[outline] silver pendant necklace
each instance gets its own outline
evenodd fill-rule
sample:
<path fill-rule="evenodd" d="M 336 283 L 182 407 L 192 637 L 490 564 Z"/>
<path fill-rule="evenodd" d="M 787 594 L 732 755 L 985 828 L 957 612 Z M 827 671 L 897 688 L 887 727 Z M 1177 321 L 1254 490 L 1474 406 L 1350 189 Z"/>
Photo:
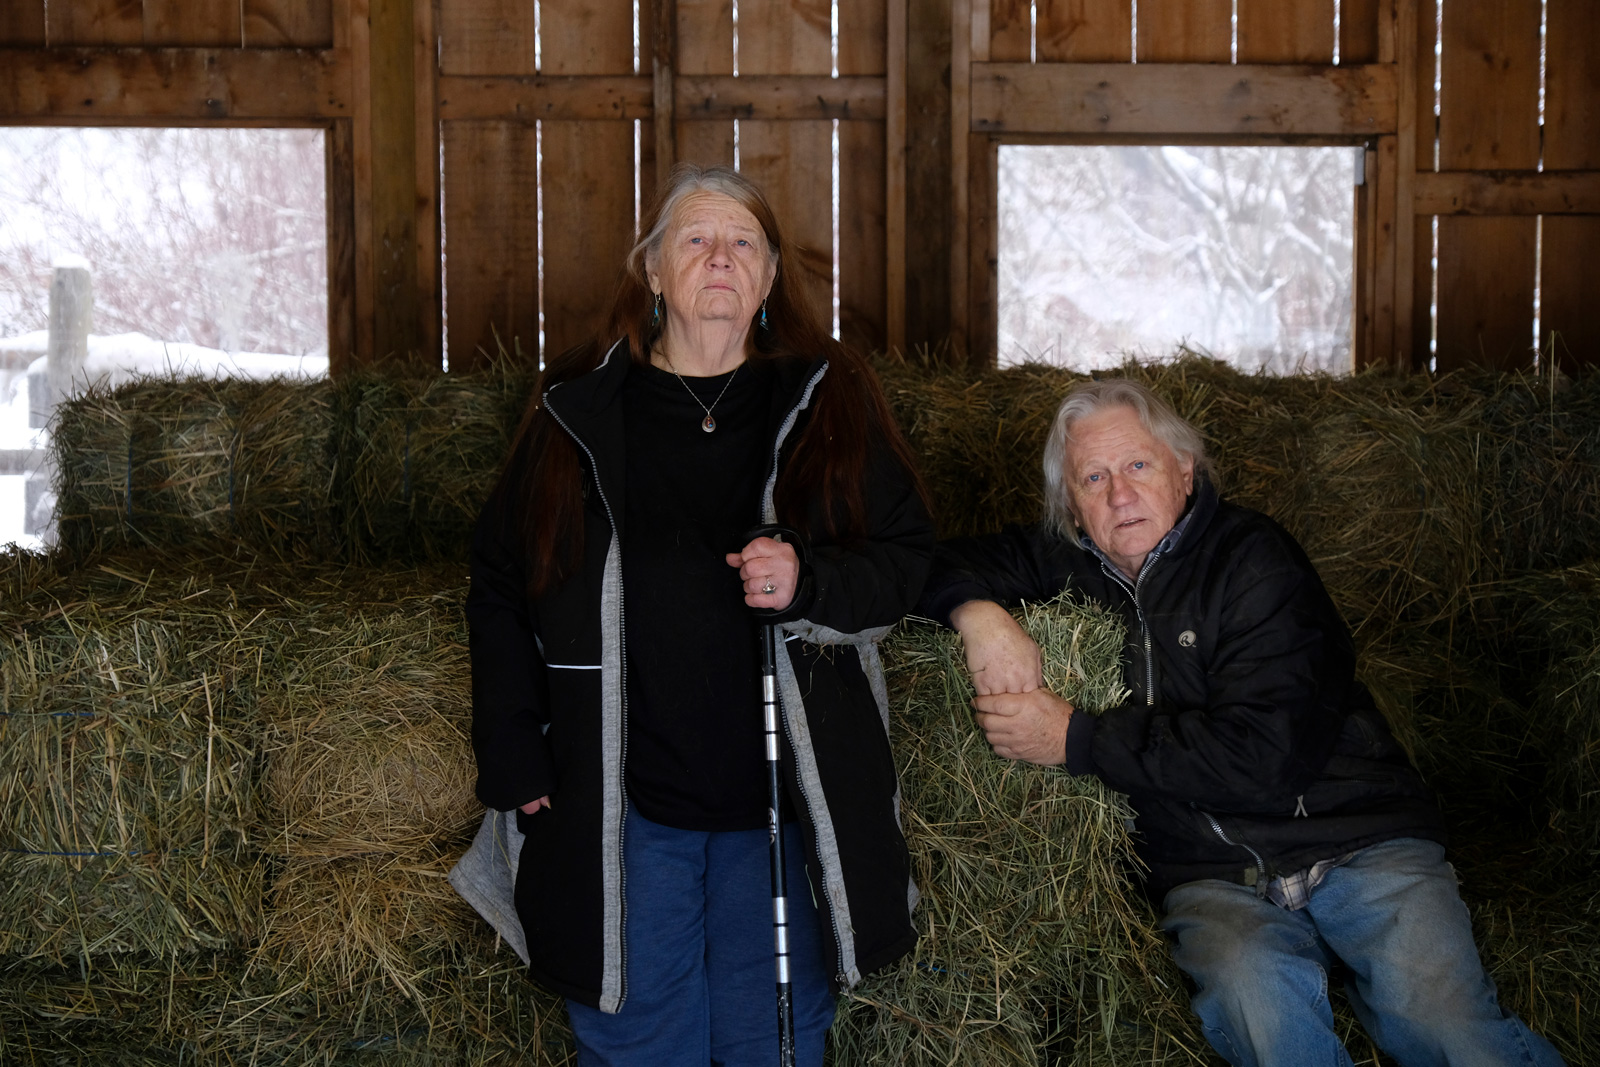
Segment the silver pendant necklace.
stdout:
<path fill-rule="evenodd" d="M 743 363 L 737 365 L 716 398 L 710 406 L 706 405 L 676 370 L 669 358 L 664 357 L 668 363 L 669 368 L 695 401 L 705 411 L 705 416 L 701 424 L 702 431 L 709 434 L 716 430 L 716 422 L 711 412 L 725 394 L 736 376 Z"/>

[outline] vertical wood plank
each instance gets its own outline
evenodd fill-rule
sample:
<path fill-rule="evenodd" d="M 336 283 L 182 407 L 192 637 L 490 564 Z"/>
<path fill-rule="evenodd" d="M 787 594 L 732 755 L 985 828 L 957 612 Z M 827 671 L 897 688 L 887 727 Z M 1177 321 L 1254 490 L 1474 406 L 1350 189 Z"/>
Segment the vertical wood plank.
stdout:
<path fill-rule="evenodd" d="M 444 74 L 529 75 L 536 73 L 534 5 L 526 0 L 442 0 L 439 11 L 440 69 Z"/>
<path fill-rule="evenodd" d="M 676 36 L 676 68 L 678 73 L 689 75 L 731 74 L 733 70 L 733 29 L 731 0 L 676 0 L 675 8 Z"/>
<path fill-rule="evenodd" d="M 1567 373 L 1600 366 L 1600 270 L 1595 269 L 1595 255 L 1600 246 L 1600 216 L 1544 216 L 1541 264 L 1541 350 L 1553 356 L 1554 364 Z"/>
<path fill-rule="evenodd" d="M 1546 169 L 1600 169 L 1600 14 L 1592 0 L 1548 0 L 1547 17 L 1546 94 L 1544 165 Z"/>
<path fill-rule="evenodd" d="M 994 366 L 998 353 L 998 279 L 997 268 L 998 212 L 997 191 L 998 169 L 998 139 L 988 135 L 971 134 L 968 157 L 970 170 L 969 281 L 968 334 L 969 358 L 974 366 Z"/>
<path fill-rule="evenodd" d="M 833 68 L 831 10 L 830 0 L 741 0 L 739 7 L 738 45 L 739 74 L 744 75 L 805 74 L 830 74 Z"/>
<path fill-rule="evenodd" d="M 1033 32 L 1030 0 L 987 0 L 990 30 L 989 37 L 989 60 L 996 62 L 1028 62 L 1032 58 Z M 974 0 L 976 6 L 983 6 L 986 0 Z"/>
<path fill-rule="evenodd" d="M 445 210 L 445 251 L 448 273 L 448 336 L 452 371 L 483 367 L 486 353 L 495 353 L 495 333 L 510 352 L 518 340 L 525 359 L 538 359 L 538 277 L 536 131 L 533 125 L 493 121 L 460 120 L 443 123 Z"/>
<path fill-rule="evenodd" d="M 891 4 L 884 0 L 841 0 L 839 7 L 840 24 L 839 29 L 838 67 L 841 76 L 864 75 L 883 75 L 887 70 L 887 45 Z"/>
<path fill-rule="evenodd" d="M 1340 26 L 1339 37 L 1341 66 L 1380 62 L 1380 10 L 1387 14 L 1387 5 L 1380 4 L 1380 0 L 1340 0 Z"/>
<path fill-rule="evenodd" d="M 543 302 L 546 359 L 595 336 L 616 289 L 619 270 L 633 242 L 634 199 L 632 122 L 606 121 L 545 121 L 543 125 L 543 170 L 544 259 Z"/>
<path fill-rule="evenodd" d="M 1539 155 L 1538 104 L 1540 0 L 1476 0 L 1472 3 L 1447 4 L 1444 11 L 1439 142 L 1441 169 L 1533 169 Z"/>
<path fill-rule="evenodd" d="M 1377 152 L 1370 147 L 1363 150 L 1361 158 L 1361 182 L 1353 188 L 1354 263 L 1352 293 L 1352 369 L 1364 368 L 1373 364 L 1373 311 L 1375 292 L 1375 278 L 1376 160 Z"/>
<path fill-rule="evenodd" d="M 1373 246 L 1371 261 L 1372 316 L 1371 341 L 1367 361 L 1360 366 L 1398 365 L 1395 329 L 1397 228 L 1396 217 L 1398 154 L 1397 136 L 1378 137 L 1375 151 L 1368 153 L 1375 165 L 1368 172 L 1368 184 L 1371 189 Z M 1407 212 L 1405 226 L 1411 228 L 1410 216 Z M 1411 267 L 1408 260 L 1403 269 L 1409 274 Z"/>
<path fill-rule="evenodd" d="M 1393 267 L 1391 331 L 1378 335 L 1378 344 L 1397 371 L 1416 371 L 1427 366 L 1428 346 L 1415 344 L 1418 316 L 1426 325 L 1432 281 L 1431 252 L 1417 256 L 1417 224 L 1413 206 L 1414 176 L 1422 161 L 1426 137 L 1427 159 L 1431 166 L 1433 137 L 1432 96 L 1432 20 L 1424 30 L 1419 7 L 1431 21 L 1432 4 L 1426 0 L 1395 0 L 1394 14 L 1380 25 L 1380 56 L 1390 55 L 1397 66 L 1397 127 L 1394 143 L 1392 212 L 1390 216 L 1392 248 L 1384 251 Z M 1379 138 L 1380 167 L 1385 149 L 1384 139 Z M 1386 321 L 1380 305 L 1379 323 Z M 1380 198 L 1388 198 L 1388 192 L 1380 191 Z M 1388 210 L 1380 199 L 1380 210 Z"/>
<path fill-rule="evenodd" d="M 678 161 L 693 163 L 703 166 L 719 165 L 732 166 L 734 162 L 733 122 L 726 120 L 688 120 L 676 122 L 675 141 Z"/>
<path fill-rule="evenodd" d="M 432 0 L 369 0 L 371 167 L 369 206 L 372 216 L 373 338 L 372 357 L 379 362 L 392 358 L 403 359 L 423 349 L 422 308 L 419 291 L 417 95 L 414 40 L 416 3 L 428 4 Z"/>
<path fill-rule="evenodd" d="M 243 38 L 245 47 L 294 47 L 327 48 L 332 46 L 332 10 L 328 0 L 242 0 Z"/>
<path fill-rule="evenodd" d="M 1531 366 L 1533 285 L 1535 272 L 1535 218 L 1441 217 L 1439 228 L 1437 363 L 1440 371 L 1475 365 L 1509 370 Z"/>
<path fill-rule="evenodd" d="M 1544 160 L 1545 169 L 1600 169 L 1600 26 L 1593 4 L 1584 0 L 1547 0 L 1546 113 Z M 1600 248 L 1600 217 L 1544 217 L 1541 268 L 1541 348 L 1552 350 L 1556 365 L 1569 372 L 1600 364 L 1600 272 L 1594 265 L 1595 251 Z"/>
<path fill-rule="evenodd" d="M 1037 51 L 1039 61 L 1109 62 L 1128 62 L 1132 53 L 1132 0 L 1038 0 Z"/>
<path fill-rule="evenodd" d="M 908 44 L 906 0 L 888 0 L 887 69 L 885 139 L 886 150 L 885 303 L 885 345 L 887 350 L 904 352 L 906 348 L 907 220 L 907 160 L 908 110 L 907 81 Z"/>
<path fill-rule="evenodd" d="M 887 341 L 887 221 L 884 123 L 868 121 L 841 121 L 839 125 L 840 153 L 840 313 L 841 339 L 863 351 L 885 348 Z"/>
<path fill-rule="evenodd" d="M 46 43 L 45 0 L 9 0 L 0 13 L 0 46 L 42 45 Z"/>
<path fill-rule="evenodd" d="M 631 0 L 542 0 L 540 11 L 542 73 L 553 75 L 633 74 L 633 13 Z"/>
<path fill-rule="evenodd" d="M 47 36 L 50 46 L 138 45 L 144 41 L 143 0 L 74 0 L 74 2 L 49 4 L 46 9 Z"/>
<path fill-rule="evenodd" d="M 205 46 L 240 47 L 242 42 L 240 0 L 143 0 L 143 41 L 148 46 Z"/>
<path fill-rule="evenodd" d="M 950 203 L 951 238 L 949 260 L 950 310 L 950 342 L 958 358 L 969 358 L 969 288 L 968 284 L 970 227 L 969 203 L 970 95 L 971 72 L 969 23 L 972 3 L 984 0 L 951 0 L 950 76 L 950 170 L 946 179 L 951 186 Z"/>
<path fill-rule="evenodd" d="M 350 60 L 352 136 L 352 169 L 354 192 L 355 335 L 352 362 L 367 365 L 374 359 L 375 273 L 372 200 L 374 179 L 371 20 L 370 0 L 344 0 L 348 13 L 346 29 Z"/>
<path fill-rule="evenodd" d="M 416 244 L 413 254 L 416 265 L 419 346 L 428 365 L 439 366 L 442 356 L 442 252 L 440 228 L 440 154 L 438 108 L 436 3 L 432 0 L 416 0 L 412 36 L 412 59 L 415 81 L 414 101 L 415 185 Z"/>
<path fill-rule="evenodd" d="M 325 134 L 325 170 L 327 241 L 329 375 L 338 376 L 355 368 L 356 293 L 354 161 L 352 119 L 336 119 Z"/>
<path fill-rule="evenodd" d="M 1334 43 L 1334 0 L 1238 0 L 1238 59 L 1240 63 L 1331 63 Z"/>
<path fill-rule="evenodd" d="M 938 345 L 948 337 L 950 319 L 951 199 L 953 190 L 950 139 L 952 127 L 950 84 L 952 53 L 952 20 L 948 0 L 906 0 L 907 56 L 905 67 L 907 110 L 906 138 L 905 313 L 907 349 Z"/>
<path fill-rule="evenodd" d="M 1448 4 L 1444 8 L 1438 149 L 1441 169 L 1532 169 L 1538 162 L 1539 0 L 1481 0 L 1472 4 Z M 1486 218 L 1444 217 L 1439 226 L 1437 362 L 1441 370 L 1474 363 L 1509 368 L 1531 365 L 1533 288 L 1535 283 L 1535 220 L 1531 218 Z"/>
<path fill-rule="evenodd" d="M 1139 5 L 1137 31 L 1137 58 L 1139 62 L 1230 62 L 1232 48 L 1232 0 L 1146 0 Z"/>
<path fill-rule="evenodd" d="M 675 0 L 655 0 L 652 4 L 652 59 L 651 63 L 653 98 L 652 143 L 653 172 L 641 172 L 645 199 L 653 198 L 655 190 L 663 186 L 678 158 L 675 118 L 675 97 L 674 80 L 677 68 L 677 8 Z"/>
<path fill-rule="evenodd" d="M 795 251 L 795 261 L 784 264 L 792 282 L 798 279 L 803 294 L 823 324 L 831 324 L 833 281 L 833 231 L 831 159 L 832 123 L 826 120 L 758 120 L 740 122 L 740 171 L 760 184 L 769 199 L 781 227 Z"/>

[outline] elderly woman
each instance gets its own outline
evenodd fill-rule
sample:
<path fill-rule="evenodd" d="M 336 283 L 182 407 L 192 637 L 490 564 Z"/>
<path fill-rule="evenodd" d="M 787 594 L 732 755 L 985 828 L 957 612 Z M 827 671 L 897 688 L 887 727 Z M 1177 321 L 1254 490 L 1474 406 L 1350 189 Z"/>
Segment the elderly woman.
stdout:
<path fill-rule="evenodd" d="M 566 998 L 582 1064 L 769 1064 L 776 1055 L 769 818 L 756 621 L 778 625 L 792 968 L 799 1063 L 820 1064 L 835 991 L 902 956 L 914 944 L 908 855 L 898 824 L 897 782 L 888 744 L 876 639 L 916 601 L 933 552 L 933 534 L 909 454 L 869 367 L 823 331 L 791 275 L 795 260 L 761 191 L 731 169 L 676 169 L 629 256 L 602 335 L 548 364 L 475 535 L 469 613 L 478 797 L 495 810 L 516 810 L 524 841 L 514 895 L 536 980 Z M 800 531 L 798 541 L 747 536 L 754 526 L 778 521 Z"/>

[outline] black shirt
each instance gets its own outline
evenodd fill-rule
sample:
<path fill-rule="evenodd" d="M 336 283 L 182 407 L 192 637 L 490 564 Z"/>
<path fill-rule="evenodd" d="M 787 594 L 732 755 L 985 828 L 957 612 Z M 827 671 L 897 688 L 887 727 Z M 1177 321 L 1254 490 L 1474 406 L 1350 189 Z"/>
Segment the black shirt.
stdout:
<path fill-rule="evenodd" d="M 739 574 L 723 557 L 744 547 L 746 531 L 759 523 L 762 485 L 771 459 L 767 453 L 773 387 L 771 368 L 754 359 L 726 376 L 684 379 L 650 366 L 632 366 L 622 391 L 627 441 L 623 565 L 627 665 L 627 787 L 630 799 L 647 819 L 674 828 L 705 831 L 749 830 L 769 824 L 756 623 L 744 600 Z M 711 406 L 716 430 L 704 432 L 705 406 Z"/>

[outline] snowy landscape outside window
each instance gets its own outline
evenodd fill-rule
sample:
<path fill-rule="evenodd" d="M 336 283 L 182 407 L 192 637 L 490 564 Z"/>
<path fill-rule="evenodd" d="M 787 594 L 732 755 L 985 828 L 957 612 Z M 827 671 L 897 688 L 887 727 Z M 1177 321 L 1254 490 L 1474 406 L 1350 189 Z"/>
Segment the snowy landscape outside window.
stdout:
<path fill-rule="evenodd" d="M 0 543 L 39 549 L 49 536 L 53 505 L 45 460 L 52 398 L 48 373 L 52 285 L 90 294 L 83 364 L 71 373 L 72 390 L 168 373 L 217 377 L 325 376 L 328 368 L 328 302 L 324 134 L 317 129 L 20 128 L 0 128 Z"/>
<path fill-rule="evenodd" d="M 1159 359 L 1183 344 L 1250 371 L 1349 373 L 1352 359 L 1353 194 L 1357 149 L 1340 147 L 1004 146 L 999 149 L 999 364 L 1036 361 L 1084 370 L 1116 366 L 1127 355 Z"/>

